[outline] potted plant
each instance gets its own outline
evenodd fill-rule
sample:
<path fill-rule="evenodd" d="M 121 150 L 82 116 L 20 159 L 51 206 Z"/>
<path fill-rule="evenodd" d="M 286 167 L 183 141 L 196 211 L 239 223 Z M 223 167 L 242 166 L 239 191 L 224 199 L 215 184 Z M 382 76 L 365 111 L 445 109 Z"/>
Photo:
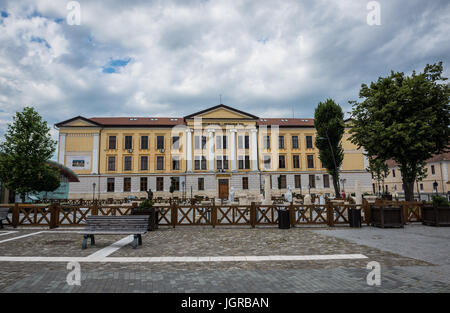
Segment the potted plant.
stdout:
<path fill-rule="evenodd" d="M 140 203 L 138 207 L 133 207 L 131 211 L 131 215 L 149 215 L 149 223 L 148 230 L 150 231 L 154 230 L 158 228 L 158 210 L 153 207 L 154 202 L 150 201 L 152 200 L 146 199 Z"/>
<path fill-rule="evenodd" d="M 385 228 L 394 227 L 398 227 L 403 228 L 404 222 L 403 211 L 400 206 L 388 205 L 381 201 L 377 201 L 374 205 L 371 205 L 371 225 L 377 227 Z"/>
<path fill-rule="evenodd" d="M 435 226 L 450 226 L 450 203 L 446 198 L 436 195 L 432 197 L 432 204 L 423 204 L 421 209 L 422 213 L 422 222 L 424 225 Z"/>

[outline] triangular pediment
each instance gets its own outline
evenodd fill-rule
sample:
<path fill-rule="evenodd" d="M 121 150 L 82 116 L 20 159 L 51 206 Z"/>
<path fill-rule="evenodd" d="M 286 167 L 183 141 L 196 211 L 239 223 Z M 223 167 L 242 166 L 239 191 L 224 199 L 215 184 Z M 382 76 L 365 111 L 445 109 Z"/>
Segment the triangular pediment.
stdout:
<path fill-rule="evenodd" d="M 88 119 L 81 116 L 79 116 L 56 124 L 57 127 L 96 127 L 100 126 L 99 124 L 93 121 Z"/>
<path fill-rule="evenodd" d="M 206 119 L 259 119 L 258 117 L 248 113 L 247 113 L 222 104 L 196 113 L 195 113 L 185 117 L 185 119 L 203 118 Z"/>

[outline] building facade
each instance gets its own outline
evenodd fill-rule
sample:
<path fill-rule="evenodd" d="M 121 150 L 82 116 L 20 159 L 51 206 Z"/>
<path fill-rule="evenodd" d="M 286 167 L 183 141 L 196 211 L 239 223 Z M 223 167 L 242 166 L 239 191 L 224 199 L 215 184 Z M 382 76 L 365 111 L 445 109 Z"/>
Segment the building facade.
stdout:
<path fill-rule="evenodd" d="M 258 196 L 264 188 L 264 175 L 270 175 L 273 195 L 284 193 L 290 185 L 295 193 L 334 194 L 332 179 L 320 163 L 318 151 L 315 146 L 314 119 L 286 118 L 261 118 L 222 104 L 184 117 L 108 117 L 86 118 L 79 116 L 57 124 L 59 131 L 58 161 L 71 169 L 78 175 L 80 182 L 69 184 L 69 198 L 123 198 L 129 196 L 145 197 L 147 190 L 151 189 L 155 196 L 170 196 L 171 185 L 175 196 L 205 195 L 211 197 L 227 198 L 229 190 L 233 187 L 237 196 L 244 194 Z M 371 175 L 366 171 L 367 161 L 362 151 L 349 141 L 348 128 L 343 138 L 344 158 L 340 176 L 345 180 L 345 192 L 352 192 L 357 179 L 363 191 L 372 191 Z"/>
<path fill-rule="evenodd" d="M 442 154 L 436 155 L 426 161 L 426 168 L 427 174 L 425 178 L 420 181 L 415 182 L 414 189 L 415 197 L 418 198 L 418 195 L 421 194 L 421 199 L 428 200 L 428 195 L 437 194 L 444 194 L 448 196 L 450 191 L 450 183 L 449 179 L 450 165 L 450 153 L 444 153 Z M 384 190 L 392 194 L 396 193 L 400 195 L 404 194 L 401 171 L 397 163 L 390 159 L 387 163 L 389 169 L 389 173 L 384 182 Z M 382 187 L 377 187 L 376 182 L 373 182 L 373 189 L 379 189 L 383 192 Z M 437 188 L 434 188 L 435 184 L 437 184 Z"/>

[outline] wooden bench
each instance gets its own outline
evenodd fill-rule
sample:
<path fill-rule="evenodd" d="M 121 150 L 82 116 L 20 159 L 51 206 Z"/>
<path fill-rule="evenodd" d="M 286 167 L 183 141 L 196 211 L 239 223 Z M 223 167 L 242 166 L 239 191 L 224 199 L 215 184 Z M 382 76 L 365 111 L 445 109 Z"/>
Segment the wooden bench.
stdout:
<path fill-rule="evenodd" d="M 3 229 L 3 220 L 6 220 L 7 216 L 9 212 L 9 208 L 0 208 L 0 228 Z"/>
<path fill-rule="evenodd" d="M 91 238 L 91 245 L 95 245 L 94 235 L 134 235 L 134 239 L 132 245 L 134 249 L 139 245 L 142 245 L 142 239 L 141 235 L 147 232 L 149 216 L 141 215 L 136 215 L 134 216 L 88 216 L 86 220 L 86 226 L 84 230 L 80 232 L 84 236 L 82 245 L 82 249 L 86 249 L 87 245 L 87 239 Z"/>

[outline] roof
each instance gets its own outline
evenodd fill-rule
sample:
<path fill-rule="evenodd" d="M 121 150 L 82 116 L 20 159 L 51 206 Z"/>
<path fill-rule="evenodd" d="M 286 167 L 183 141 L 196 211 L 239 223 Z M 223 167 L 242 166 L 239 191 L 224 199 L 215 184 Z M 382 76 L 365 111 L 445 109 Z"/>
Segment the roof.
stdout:
<path fill-rule="evenodd" d="M 314 127 L 314 119 L 310 118 L 260 118 L 257 122 L 258 127 L 259 126 L 264 125 L 278 125 L 281 127 Z"/>
<path fill-rule="evenodd" d="M 90 120 L 103 126 L 135 126 L 139 127 L 164 126 L 173 126 L 183 124 L 185 124 L 183 117 L 94 117 L 89 119 Z"/>
<path fill-rule="evenodd" d="M 60 122 L 54 125 L 57 127 L 59 127 L 63 126 L 63 125 L 79 119 L 80 119 L 89 123 L 97 124 L 97 126 L 101 126 L 101 125 L 94 121 L 89 119 L 82 116 L 78 116 L 71 118 L 67 120 Z"/>
<path fill-rule="evenodd" d="M 188 119 L 189 119 L 193 118 L 198 115 L 200 115 L 206 112 L 215 110 L 219 108 L 223 108 L 236 112 L 240 114 L 246 115 L 252 118 L 253 119 L 258 119 L 260 118 L 256 116 L 246 112 L 239 110 L 223 104 L 220 104 L 213 107 L 208 108 L 198 112 L 188 115 L 183 118 Z"/>
<path fill-rule="evenodd" d="M 450 160 L 450 152 L 446 152 L 448 153 L 437 154 L 426 160 L 426 163 L 431 163 Z M 398 163 L 391 159 L 389 160 L 387 160 L 386 163 L 387 164 L 389 168 L 397 167 L 398 165 Z"/>
<path fill-rule="evenodd" d="M 79 180 L 78 175 L 69 168 L 57 162 L 50 160 L 48 161 L 47 161 L 50 166 L 56 168 L 60 171 L 60 175 L 61 174 L 68 178 L 69 182 L 79 182 Z"/>

